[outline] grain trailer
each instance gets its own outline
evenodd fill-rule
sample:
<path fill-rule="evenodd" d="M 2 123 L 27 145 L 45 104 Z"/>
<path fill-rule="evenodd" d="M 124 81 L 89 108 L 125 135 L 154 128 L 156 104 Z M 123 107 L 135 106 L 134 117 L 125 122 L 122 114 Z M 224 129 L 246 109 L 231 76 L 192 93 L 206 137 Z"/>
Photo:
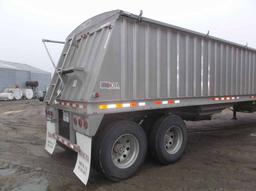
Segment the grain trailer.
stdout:
<path fill-rule="evenodd" d="M 255 72 L 256 68 L 256 53 L 254 49 L 214 37 L 150 19 L 119 10 L 115 10 L 98 15 L 86 21 L 76 28 L 67 38 L 55 72 L 45 99 L 46 104 L 47 128 L 46 149 L 49 153 L 53 153 L 56 143 L 68 149 L 72 149 L 78 153 L 77 161 L 74 172 L 84 184 L 87 184 L 91 163 L 108 178 L 115 181 L 131 177 L 143 163 L 147 150 L 151 156 L 162 164 L 169 164 L 179 160 L 185 149 L 187 141 L 187 132 L 184 120 L 201 120 L 210 119 L 213 114 L 221 111 L 226 108 L 232 107 L 234 111 L 234 119 L 237 111 L 254 111 L 256 94 Z M 55 42 L 46 40 L 43 42 Z"/>

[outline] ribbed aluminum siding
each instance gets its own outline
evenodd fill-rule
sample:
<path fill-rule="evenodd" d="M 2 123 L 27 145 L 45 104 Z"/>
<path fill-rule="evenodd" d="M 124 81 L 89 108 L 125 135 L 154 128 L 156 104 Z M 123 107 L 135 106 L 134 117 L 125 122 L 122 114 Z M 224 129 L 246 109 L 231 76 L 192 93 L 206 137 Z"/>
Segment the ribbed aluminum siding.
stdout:
<path fill-rule="evenodd" d="M 121 58 L 121 99 L 159 98 L 174 97 L 194 97 L 211 96 L 238 95 L 255 94 L 255 63 L 256 52 L 239 47 L 226 43 L 213 40 L 206 37 L 204 38 L 196 35 L 150 23 L 138 23 L 137 21 L 124 17 L 117 22 L 120 22 L 119 29 L 120 34 L 121 50 L 120 54 Z"/>

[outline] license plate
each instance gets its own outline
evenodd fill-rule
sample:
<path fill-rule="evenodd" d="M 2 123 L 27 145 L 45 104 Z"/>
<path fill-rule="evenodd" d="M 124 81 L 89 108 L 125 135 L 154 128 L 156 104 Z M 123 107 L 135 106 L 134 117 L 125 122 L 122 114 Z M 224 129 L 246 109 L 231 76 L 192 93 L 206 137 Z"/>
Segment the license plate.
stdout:
<path fill-rule="evenodd" d="M 63 112 L 63 120 L 64 122 L 68 122 L 69 124 L 69 113 L 67 112 Z"/>

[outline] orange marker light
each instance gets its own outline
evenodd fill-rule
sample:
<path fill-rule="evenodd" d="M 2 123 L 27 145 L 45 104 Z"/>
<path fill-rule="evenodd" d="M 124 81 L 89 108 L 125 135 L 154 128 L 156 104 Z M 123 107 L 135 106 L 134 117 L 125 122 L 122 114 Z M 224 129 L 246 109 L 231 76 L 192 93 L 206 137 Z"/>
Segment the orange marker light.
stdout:
<path fill-rule="evenodd" d="M 131 107 L 137 107 L 137 103 L 136 102 L 132 102 L 130 103 Z"/>

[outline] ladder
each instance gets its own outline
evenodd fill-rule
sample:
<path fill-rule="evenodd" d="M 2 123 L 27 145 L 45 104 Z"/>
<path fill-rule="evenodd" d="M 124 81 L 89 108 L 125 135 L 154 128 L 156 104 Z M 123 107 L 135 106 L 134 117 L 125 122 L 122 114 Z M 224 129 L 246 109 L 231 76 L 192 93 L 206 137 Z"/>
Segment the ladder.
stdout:
<path fill-rule="evenodd" d="M 54 63 L 52 58 L 45 44 L 44 45 L 49 57 L 53 65 L 55 70 L 54 75 L 52 79 L 51 84 L 48 91 L 47 95 L 45 99 L 45 102 L 49 104 L 52 104 L 54 96 L 57 90 L 57 94 L 56 97 L 60 96 L 60 95 L 64 88 L 64 85 L 62 77 L 62 71 L 64 67 L 66 64 L 68 55 L 70 54 L 71 49 L 74 42 L 75 36 L 73 36 L 69 41 L 70 43 L 67 49 L 67 52 L 65 52 L 65 48 L 64 47 L 64 51 L 61 55 L 65 57 L 64 58 L 62 62 L 61 59 L 57 67 L 56 66 Z M 50 41 L 43 40 L 43 42 L 47 42 L 49 42 Z M 61 87 L 58 86 L 60 85 Z M 52 40 L 51 42 L 53 42 Z M 55 40 L 54 42 L 56 42 Z M 60 68 L 57 68 L 58 67 Z"/>

